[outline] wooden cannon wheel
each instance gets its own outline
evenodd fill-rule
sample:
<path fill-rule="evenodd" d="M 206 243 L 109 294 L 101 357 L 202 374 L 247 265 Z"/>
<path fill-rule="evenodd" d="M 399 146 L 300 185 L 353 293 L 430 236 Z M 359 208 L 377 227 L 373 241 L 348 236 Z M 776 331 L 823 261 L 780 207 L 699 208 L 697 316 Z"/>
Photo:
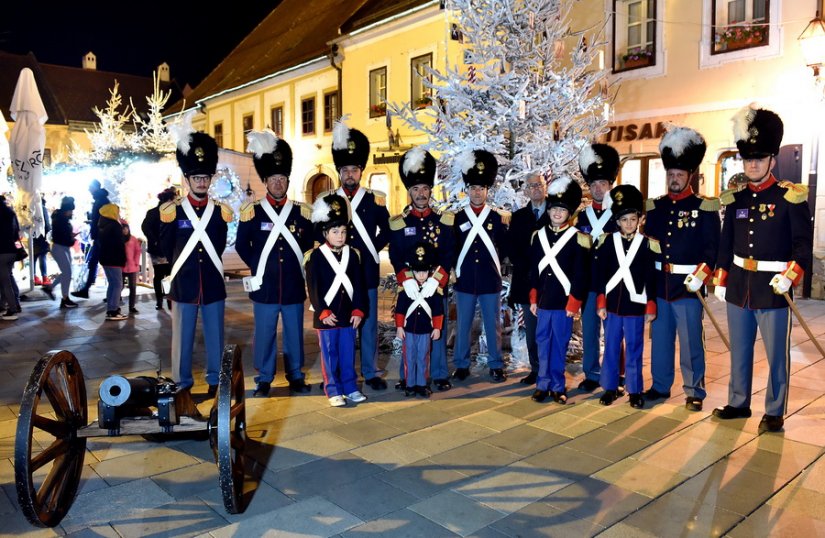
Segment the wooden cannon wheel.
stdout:
<path fill-rule="evenodd" d="M 64 350 L 49 352 L 37 362 L 26 385 L 20 407 L 15 442 L 15 477 L 18 501 L 22 511 L 31 524 L 41 527 L 53 527 L 59 524 L 73 503 L 81 477 L 86 445 L 86 437 L 77 437 L 78 430 L 88 424 L 86 389 L 80 364 L 72 353 Z M 47 471 L 37 473 L 41 468 Z"/>
<path fill-rule="evenodd" d="M 246 423 L 244 394 L 245 390 L 240 348 L 236 345 L 226 345 L 222 358 L 217 397 L 210 412 L 209 425 L 209 440 L 215 456 L 219 471 L 219 481 L 225 508 L 229 514 L 243 513 L 243 488 L 245 473 Z"/>

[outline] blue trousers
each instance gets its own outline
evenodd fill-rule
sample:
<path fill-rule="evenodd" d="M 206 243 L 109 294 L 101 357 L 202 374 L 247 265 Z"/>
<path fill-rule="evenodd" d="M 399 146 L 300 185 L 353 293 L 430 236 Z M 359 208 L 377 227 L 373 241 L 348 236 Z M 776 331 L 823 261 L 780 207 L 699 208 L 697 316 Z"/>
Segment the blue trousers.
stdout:
<path fill-rule="evenodd" d="M 621 316 L 607 312 L 605 335 L 605 349 L 600 377 L 600 385 L 607 390 L 617 390 L 619 377 L 622 343 L 623 339 L 625 343 L 625 368 L 626 386 L 628 393 L 633 394 L 641 393 L 643 389 L 642 358 L 644 340 L 644 316 Z"/>
<path fill-rule="evenodd" d="M 704 399 L 706 395 L 704 376 L 705 370 L 705 358 L 703 321 L 703 311 L 701 303 L 697 298 L 685 298 L 670 302 L 657 297 L 657 317 L 652 323 L 651 368 L 653 389 L 663 393 L 670 392 L 674 379 L 675 340 L 678 334 L 680 353 L 680 365 L 685 396 Z"/>
<path fill-rule="evenodd" d="M 417 334 L 406 331 L 403 346 L 403 360 L 404 376 L 409 386 L 425 386 L 428 382 L 431 344 L 432 342 L 430 334 L 426 333 L 422 334 Z"/>
<path fill-rule="evenodd" d="M 453 361 L 456 368 L 468 368 L 470 360 L 470 341 L 476 303 L 480 306 L 482 321 L 488 344 L 488 365 L 489 369 L 502 368 L 501 349 L 500 298 L 500 293 L 481 294 L 477 295 L 460 292 L 456 292 L 457 329 Z"/>
<path fill-rule="evenodd" d="M 254 365 L 260 374 L 255 377 L 255 382 L 272 382 L 276 371 L 277 345 L 277 330 L 279 313 L 283 320 L 283 328 L 282 332 L 284 364 L 287 381 L 304 380 L 302 369 L 304 365 L 303 332 L 304 303 L 298 303 L 286 305 L 261 303 L 253 301 L 253 308 L 255 325 L 254 334 Z"/>
<path fill-rule="evenodd" d="M 121 267 L 113 267 L 105 266 L 103 267 L 107 282 L 107 294 L 106 292 L 107 308 L 108 312 L 119 310 L 120 302 L 120 297 L 123 287 L 123 275 Z"/>
<path fill-rule="evenodd" d="M 378 334 L 377 309 L 377 288 L 372 288 L 367 290 L 369 305 L 369 310 L 366 317 L 362 321 L 358 328 L 360 340 L 360 356 L 361 374 L 365 380 L 376 377 L 377 342 Z"/>
<path fill-rule="evenodd" d="M 588 295 L 583 307 L 581 316 L 583 336 L 583 357 L 582 361 L 583 371 L 587 380 L 599 381 L 601 369 L 599 357 L 600 355 L 600 334 L 602 327 L 606 327 L 606 321 L 601 320 L 598 316 L 596 305 L 596 293 L 591 291 Z"/>
<path fill-rule="evenodd" d="M 545 391 L 565 392 L 565 369 L 567 350 L 572 333 L 573 318 L 567 316 L 565 310 L 549 310 L 539 309 L 537 313 L 536 340 L 539 358 L 538 378 L 536 389 Z"/>
<path fill-rule="evenodd" d="M 172 379 L 183 388 L 191 387 L 194 383 L 192 375 L 192 357 L 198 314 L 199 309 L 203 316 L 202 330 L 206 349 L 207 367 L 206 380 L 209 385 L 217 385 L 219 381 L 220 366 L 224 343 L 224 319 L 225 301 L 221 300 L 205 305 L 177 302 L 173 302 L 172 315 Z"/>
<path fill-rule="evenodd" d="M 356 382 L 357 378 L 354 365 L 355 345 L 355 329 L 350 327 L 343 328 L 317 329 L 321 356 L 321 368 L 324 381 L 324 389 L 327 397 L 350 394 L 358 389 Z"/>
<path fill-rule="evenodd" d="M 449 378 L 449 373 L 447 363 L 447 347 L 446 349 L 448 314 L 448 302 L 446 294 L 443 299 L 443 308 L 445 313 L 441 332 L 442 336 L 437 340 L 431 342 L 430 369 L 430 378 L 434 380 L 444 379 L 445 380 Z M 402 354 L 402 360 L 399 366 L 399 376 L 401 380 L 406 380 L 405 368 Z M 398 292 L 403 293 L 403 290 Z"/>
<path fill-rule="evenodd" d="M 775 416 L 783 416 L 787 412 L 790 360 L 789 356 L 791 323 L 789 308 L 765 309 L 752 310 L 727 303 L 727 313 L 731 347 L 731 369 L 728 404 L 736 408 L 750 407 L 752 386 L 754 349 L 757 327 L 765 346 L 769 370 L 765 404 L 765 414 Z"/>
<path fill-rule="evenodd" d="M 530 309 L 530 304 L 521 304 L 526 333 L 526 342 L 531 372 L 538 373 L 539 367 L 539 358 L 536 339 L 537 323 L 537 316 L 533 315 Z"/>

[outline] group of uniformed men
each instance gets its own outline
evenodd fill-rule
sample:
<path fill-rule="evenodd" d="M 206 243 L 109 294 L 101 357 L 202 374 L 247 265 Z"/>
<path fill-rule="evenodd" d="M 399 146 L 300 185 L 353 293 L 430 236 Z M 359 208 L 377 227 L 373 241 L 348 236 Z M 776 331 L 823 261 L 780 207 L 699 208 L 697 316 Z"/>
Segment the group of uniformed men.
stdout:
<path fill-rule="evenodd" d="M 652 387 L 643 393 L 648 400 L 669 398 L 674 378 L 675 339 L 678 334 L 686 408 L 699 411 L 706 394 L 702 298 L 713 276 L 717 296 L 726 302 L 732 345 L 728 405 L 713 411 L 721 419 L 749 417 L 755 333 L 758 326 L 765 342 L 770 370 L 762 429 L 781 430 L 788 396 L 790 318 L 783 294 L 791 294 L 811 259 L 812 229 L 805 187 L 778 180 L 772 175 L 782 136 L 782 121 L 772 111 L 747 107 L 736 117 L 734 133 L 749 182 L 746 188 L 721 193 L 725 223 L 720 232 L 719 200 L 698 195 L 691 186 L 707 148 L 702 136 L 690 128 L 674 127 L 663 137 L 660 148 L 667 175 L 668 194 L 647 202 L 644 232 L 661 251 L 655 262 L 656 281 L 647 295 L 655 300 L 651 355 Z M 401 293 L 429 297 L 447 286 L 452 270 L 455 274 L 456 332 L 453 374 L 448 371 L 445 337 L 433 341 L 429 378 L 442 391 L 469 377 L 471 325 L 478 305 L 488 343 L 490 377 L 495 383 L 507 379 L 501 355 L 500 301 L 502 260 L 509 258 L 513 267 L 510 301 L 523 307 L 531 372 L 520 381 L 529 385 L 541 380 L 536 340 L 535 289 L 531 289 L 531 243 L 538 240 L 535 231 L 552 226 L 549 217 L 554 198 L 542 176 L 531 177 L 523 184 L 530 203 L 512 215 L 487 203 L 487 195 L 497 176 L 497 158 L 486 150 L 467 151 L 458 157 L 469 203 L 456 213 L 438 211 L 431 202 L 437 162 L 427 151 L 420 166 L 398 166 L 411 202 L 400 215 L 390 218 L 382 194 L 359 185 L 371 150 L 366 135 L 339 122 L 335 128 L 332 155 L 342 185 L 336 192 L 349 203 L 348 244 L 359 251 L 369 306 L 360 327 L 360 368 L 366 384 L 376 391 L 388 387 L 377 368 L 377 289 L 379 281 L 379 252 L 387 245 Z M 310 206 L 286 199 L 293 157 L 289 145 L 270 131 L 249 133 L 249 150 L 267 193 L 263 199 L 242 206 L 236 249 L 253 274 L 244 283 L 254 307 L 254 363 L 257 370 L 255 396 L 267 396 L 275 376 L 277 316 L 283 319 L 283 352 L 287 379 L 292 393 L 309 392 L 303 373 L 304 254 L 319 238 L 310 221 Z M 192 387 L 191 354 L 198 311 L 202 312 L 207 354 L 208 396 L 215 396 L 223 337 L 224 283 L 221 259 L 232 211 L 211 201 L 206 193 L 217 163 L 217 149 L 211 136 L 193 132 L 178 143 L 177 157 L 190 193 L 161 207 L 161 243 L 172 264 L 170 297 L 173 301 L 173 377 L 184 390 Z M 591 144 L 579 167 L 593 201 L 579 212 L 577 204 L 570 209 L 571 221 L 596 244 L 618 230 L 608 195 L 621 167 L 617 151 L 606 144 Z M 597 283 L 591 278 L 602 251 L 585 238 L 588 255 L 585 271 L 555 277 L 569 280 L 587 279 L 575 308 L 582 307 L 584 379 L 578 389 L 590 392 L 600 386 L 599 341 L 603 321 L 597 314 Z M 422 241 L 431 244 L 437 265 L 428 281 L 420 287 L 407 264 L 409 250 Z M 541 244 L 548 266 L 553 268 L 553 244 Z M 402 370 L 397 388 L 405 388 Z"/>

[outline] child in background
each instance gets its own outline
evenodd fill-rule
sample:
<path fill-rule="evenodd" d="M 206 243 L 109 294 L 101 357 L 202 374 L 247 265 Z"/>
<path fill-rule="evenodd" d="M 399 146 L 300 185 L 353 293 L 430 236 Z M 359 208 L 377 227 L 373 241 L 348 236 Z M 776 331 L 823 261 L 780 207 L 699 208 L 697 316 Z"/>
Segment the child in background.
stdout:
<path fill-rule="evenodd" d="M 345 407 L 348 401 L 359 403 L 368 399 L 357 388 L 355 366 L 355 332 L 364 317 L 367 300 L 360 263 L 360 255 L 357 250 L 346 245 L 349 204 L 338 194 L 329 194 L 315 201 L 311 219 L 318 227 L 325 241 L 305 256 L 305 271 L 310 300 L 314 310 L 314 326 L 318 333 L 324 389 L 332 407 Z"/>
<path fill-rule="evenodd" d="M 136 306 L 136 291 L 137 275 L 140 270 L 141 252 L 141 244 L 140 240 L 130 234 L 130 228 L 128 223 L 122 219 L 123 234 L 125 239 L 126 263 L 123 270 L 123 274 L 127 281 L 129 292 L 129 310 L 130 314 L 134 314 L 138 313 Z"/>
<path fill-rule="evenodd" d="M 406 381 L 405 393 L 408 397 L 417 394 L 428 399 L 432 392 L 429 385 L 429 366 L 432 341 L 440 339 L 443 322 L 443 305 L 442 292 L 439 287 L 436 293 L 426 298 L 422 297 L 420 289 L 431 275 L 435 264 L 433 246 L 427 242 L 418 242 L 408 256 L 408 264 L 419 289 L 418 293 L 411 297 L 405 289 L 399 293 L 395 309 L 395 319 L 397 330 L 397 337 L 403 341 L 403 350 L 402 354 L 404 371 L 403 377 Z"/>

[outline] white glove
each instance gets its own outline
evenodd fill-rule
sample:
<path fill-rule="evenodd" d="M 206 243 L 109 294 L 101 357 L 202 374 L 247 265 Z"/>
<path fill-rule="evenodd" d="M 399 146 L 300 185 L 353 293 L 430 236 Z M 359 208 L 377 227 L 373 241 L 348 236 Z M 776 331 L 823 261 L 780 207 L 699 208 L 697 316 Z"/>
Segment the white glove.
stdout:
<path fill-rule="evenodd" d="M 719 286 L 717 285 L 714 290 L 714 295 L 722 302 L 726 302 L 725 296 L 726 294 L 726 287 L 724 286 Z"/>
<path fill-rule="evenodd" d="M 421 294 L 423 298 L 428 298 L 432 296 L 436 291 L 439 287 L 439 283 L 434 277 L 429 277 L 422 286 L 421 290 Z"/>
<path fill-rule="evenodd" d="M 775 294 L 780 295 L 786 293 L 791 289 L 792 285 L 792 280 L 781 274 L 777 274 L 773 276 L 770 282 L 770 286 L 772 287 Z"/>
<path fill-rule="evenodd" d="M 408 297 L 412 300 L 418 299 L 421 295 L 419 289 L 418 282 L 413 278 L 405 280 L 402 284 L 403 288 Z"/>
<path fill-rule="evenodd" d="M 701 289 L 703 282 L 701 279 L 692 274 L 688 274 L 684 281 L 685 286 L 686 284 L 687 291 L 693 293 Z"/>

